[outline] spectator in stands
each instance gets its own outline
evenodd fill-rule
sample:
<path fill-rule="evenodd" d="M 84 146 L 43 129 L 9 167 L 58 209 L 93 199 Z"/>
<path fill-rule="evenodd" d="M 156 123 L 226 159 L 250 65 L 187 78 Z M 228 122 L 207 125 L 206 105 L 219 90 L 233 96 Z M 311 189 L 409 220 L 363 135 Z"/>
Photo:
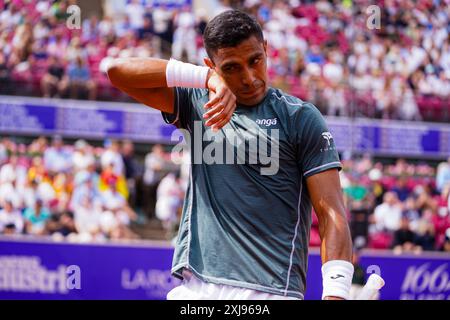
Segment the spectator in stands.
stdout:
<path fill-rule="evenodd" d="M 77 207 L 82 205 L 83 199 L 87 198 L 95 205 L 100 201 L 99 180 L 98 174 L 94 170 L 94 172 L 85 171 L 81 171 L 76 174 L 74 180 L 74 187 L 69 207 L 71 210 L 75 211 Z"/>
<path fill-rule="evenodd" d="M 392 192 L 396 193 L 398 199 L 403 202 L 404 201 L 407 199 L 410 193 L 410 191 L 408 187 L 407 186 L 407 180 L 405 176 L 400 176 L 396 181 L 396 185 L 392 190 Z"/>
<path fill-rule="evenodd" d="M 421 221 L 421 216 L 419 211 L 417 210 L 416 203 L 415 199 L 412 197 L 408 197 L 403 203 L 403 207 L 402 217 L 404 217 L 408 219 L 410 226 L 411 230 L 415 232 L 416 231 L 418 230 L 420 221 Z"/>
<path fill-rule="evenodd" d="M 406 84 L 402 84 L 401 87 L 398 110 L 398 118 L 402 120 L 421 120 L 422 118 L 419 110 L 418 105 L 414 96 L 414 92 Z"/>
<path fill-rule="evenodd" d="M 450 157 L 449 157 L 447 162 L 443 162 L 438 165 L 436 177 L 436 186 L 438 191 L 442 191 L 443 190 L 450 185 Z"/>
<path fill-rule="evenodd" d="M 127 4 L 125 8 L 125 12 L 127 15 L 130 22 L 131 26 L 134 30 L 138 30 L 138 29 L 143 27 L 144 23 L 144 15 L 145 11 L 143 6 L 140 4 L 140 0 L 132 0 L 131 2 Z"/>
<path fill-rule="evenodd" d="M 163 227 L 166 231 L 166 235 L 169 240 L 175 235 L 174 225 L 179 221 L 184 196 L 184 192 L 180 178 L 180 172 L 175 173 L 168 173 L 161 181 L 157 190 L 157 199 L 155 212 L 156 216 L 162 223 Z"/>
<path fill-rule="evenodd" d="M 133 206 L 136 204 L 136 186 L 138 177 L 142 175 L 141 172 L 141 166 L 137 160 L 134 154 L 134 146 L 133 142 L 129 140 L 124 140 L 122 146 L 121 152 L 124 165 L 125 177 L 130 195 L 129 200 L 130 205 Z"/>
<path fill-rule="evenodd" d="M 74 62 L 70 63 L 68 67 L 67 75 L 63 79 L 61 86 L 63 91 L 69 90 L 71 99 L 77 99 L 79 96 L 79 91 L 82 90 L 87 91 L 89 100 L 96 100 L 97 90 L 97 86 L 91 78 L 91 74 L 89 69 L 86 65 L 84 61 L 81 57 L 77 57 Z"/>
<path fill-rule="evenodd" d="M 444 243 L 447 229 L 450 228 L 450 216 L 448 208 L 443 206 L 439 206 L 436 211 L 432 213 L 432 215 L 431 220 L 434 226 L 436 243 L 436 247 L 438 248 L 442 247 L 443 243 Z"/>
<path fill-rule="evenodd" d="M 145 15 L 142 27 L 138 28 L 137 31 L 137 37 L 139 40 L 152 41 L 152 38 L 154 34 L 153 24 L 150 16 Z"/>
<path fill-rule="evenodd" d="M 63 37 L 63 34 L 61 29 L 55 29 L 54 32 L 54 36 L 49 37 L 49 43 L 47 46 L 47 55 L 56 57 L 62 61 L 64 60 L 66 55 L 66 51 L 68 46 L 67 40 Z"/>
<path fill-rule="evenodd" d="M 8 151 L 6 146 L 7 142 L 6 144 L 7 139 L 5 138 L 0 141 L 0 166 L 4 165 L 7 162 L 8 158 Z"/>
<path fill-rule="evenodd" d="M 118 191 L 117 186 L 117 177 L 113 176 L 109 176 L 107 180 L 107 189 L 101 192 L 101 200 L 104 208 L 114 213 L 120 223 L 125 225 L 129 225 L 131 221 L 135 221 L 137 219 L 137 215 L 133 209 L 129 206 L 125 197 Z"/>
<path fill-rule="evenodd" d="M 145 167 L 143 179 L 144 187 L 144 205 L 148 218 L 152 218 L 155 217 L 155 208 L 157 197 L 157 189 L 160 182 L 166 172 L 165 168 L 166 160 L 163 147 L 157 144 L 152 147 L 152 151 L 146 155 L 145 160 Z"/>
<path fill-rule="evenodd" d="M 25 209 L 24 213 L 25 225 L 25 229 L 27 234 L 38 235 L 43 235 L 48 233 L 47 231 L 46 225 L 50 218 L 51 218 L 51 214 L 47 207 L 43 206 L 43 202 L 41 199 L 37 199 L 35 203 L 34 207 L 29 207 Z"/>
<path fill-rule="evenodd" d="M 49 233 L 53 235 L 56 234 L 65 237 L 76 232 L 77 231 L 75 223 L 73 214 L 69 211 L 65 211 L 58 214 L 53 214 L 49 220 L 47 224 L 47 229 Z"/>
<path fill-rule="evenodd" d="M 197 52 L 196 41 L 196 20 L 194 15 L 191 10 L 190 6 L 184 6 L 182 10 L 175 18 L 174 24 L 176 29 L 175 29 L 173 42 L 172 49 L 172 55 L 174 59 L 181 60 L 184 51 L 186 51 L 187 56 L 189 62 L 194 63 L 198 63 L 196 56 Z"/>
<path fill-rule="evenodd" d="M 430 251 L 435 250 L 435 245 L 436 241 L 434 228 L 433 224 L 429 221 L 425 219 L 421 219 L 418 224 L 418 226 L 416 230 L 416 238 L 415 243 L 421 250 Z"/>
<path fill-rule="evenodd" d="M 49 61 L 49 65 L 46 74 L 42 77 L 41 84 L 41 89 L 43 93 L 44 97 L 50 97 L 54 96 L 56 97 L 60 97 L 63 91 L 62 82 L 61 82 L 65 72 L 64 67 L 59 59 L 55 56 L 50 56 Z M 54 91 L 54 95 L 52 94 Z"/>
<path fill-rule="evenodd" d="M 77 232 L 81 235 L 82 238 L 94 238 L 101 231 L 102 215 L 102 210 L 99 202 L 96 202 L 95 198 L 91 197 L 88 193 L 80 196 L 80 200 L 75 202 L 73 207 L 74 217 L 74 221 L 76 228 Z"/>
<path fill-rule="evenodd" d="M 21 234 L 23 231 L 24 223 L 23 218 L 20 211 L 16 209 L 14 209 L 12 200 L 7 199 L 2 203 L 4 203 L 3 207 L 0 211 L 0 234 Z"/>
<path fill-rule="evenodd" d="M 95 158 L 91 150 L 91 146 L 84 140 L 80 139 L 75 142 L 74 146 L 75 148 L 72 159 L 73 163 L 72 163 L 75 173 L 87 170 L 90 166 L 95 165 Z"/>
<path fill-rule="evenodd" d="M 104 144 L 106 150 L 102 155 L 100 161 L 103 170 L 104 169 L 112 164 L 113 168 L 113 173 L 118 176 L 123 176 L 125 172 L 124 162 L 121 154 L 120 153 L 120 145 L 118 141 L 114 140 L 106 140 Z"/>
<path fill-rule="evenodd" d="M 49 172 L 54 173 L 63 172 L 67 172 L 71 169 L 72 163 L 72 151 L 66 146 L 64 144 L 62 137 L 58 135 L 53 136 L 52 147 L 48 148 L 44 153 L 44 163 L 45 167 Z"/>
<path fill-rule="evenodd" d="M 22 197 L 20 188 L 19 184 L 20 176 L 26 176 L 26 172 L 24 168 L 18 165 L 17 156 L 14 155 L 10 157 L 10 161 L 1 168 L 0 173 L 0 206 L 2 206 L 3 202 L 7 200 L 12 202 L 14 208 L 22 208 Z"/>
<path fill-rule="evenodd" d="M 377 231 L 387 231 L 392 233 L 399 229 L 402 216 L 402 212 L 400 204 L 397 195 L 393 192 L 385 192 L 383 203 L 375 208 L 374 214 L 372 220 L 373 225 Z"/>
<path fill-rule="evenodd" d="M 93 14 L 88 18 L 90 19 L 84 19 L 82 26 L 82 41 L 89 41 L 94 42 L 99 39 L 98 38 L 100 30 L 99 29 L 99 23 L 97 15 Z"/>
<path fill-rule="evenodd" d="M 70 63 L 76 62 L 79 57 L 82 61 L 86 61 L 87 57 L 87 53 L 86 49 L 82 47 L 82 43 L 80 38 L 78 37 L 73 37 L 70 42 L 69 45 L 66 50 L 66 61 Z"/>
<path fill-rule="evenodd" d="M 410 228 L 409 221 L 407 217 L 402 217 L 399 229 L 394 232 L 393 242 L 391 246 L 395 253 L 399 254 L 403 252 L 411 252 L 416 251 L 420 248 L 415 245 L 415 243 L 417 236 Z"/>

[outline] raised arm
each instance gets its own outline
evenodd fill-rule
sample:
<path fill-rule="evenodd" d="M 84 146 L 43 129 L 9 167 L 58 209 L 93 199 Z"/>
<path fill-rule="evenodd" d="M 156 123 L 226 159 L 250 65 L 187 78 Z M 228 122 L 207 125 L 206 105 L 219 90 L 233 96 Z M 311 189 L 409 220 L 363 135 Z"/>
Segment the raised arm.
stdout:
<path fill-rule="evenodd" d="M 236 98 L 224 81 L 217 73 L 210 69 L 176 61 L 171 61 L 153 58 L 127 58 L 125 59 L 117 59 L 112 62 L 107 70 L 108 77 L 113 85 L 139 102 L 156 109 L 169 113 L 174 113 L 174 86 L 182 86 L 191 87 L 189 79 L 195 87 L 207 88 L 210 92 L 210 100 L 205 106 L 208 111 L 206 116 L 207 120 L 205 124 L 215 129 L 219 129 L 225 125 L 230 119 L 236 105 Z M 171 77 L 170 86 L 167 78 L 168 74 Z"/>
<path fill-rule="evenodd" d="M 148 106 L 165 112 L 172 113 L 174 106 L 174 88 L 167 88 L 166 74 L 167 60 L 148 58 L 128 58 L 126 59 L 117 59 L 108 67 L 107 74 L 112 84 L 138 101 Z"/>
<path fill-rule="evenodd" d="M 313 206 L 318 218 L 319 226 L 319 231 L 322 242 L 321 244 L 322 272 L 324 283 L 324 294 L 323 298 L 330 299 L 347 299 L 353 274 L 352 257 L 352 241 L 346 216 L 339 176 L 337 169 L 331 169 L 311 176 L 306 180 L 308 189 Z"/>

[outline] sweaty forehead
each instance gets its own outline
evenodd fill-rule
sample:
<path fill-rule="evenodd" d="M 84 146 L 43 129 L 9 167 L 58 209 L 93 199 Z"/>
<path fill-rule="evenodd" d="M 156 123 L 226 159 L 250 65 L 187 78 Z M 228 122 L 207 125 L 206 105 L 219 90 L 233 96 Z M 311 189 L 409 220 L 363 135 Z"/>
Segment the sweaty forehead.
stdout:
<path fill-rule="evenodd" d="M 250 58 L 256 55 L 264 53 L 264 47 L 262 42 L 253 37 L 249 39 L 245 40 L 238 45 L 234 47 L 229 47 L 221 48 L 216 51 L 214 55 L 214 59 L 217 65 L 221 65 L 230 62 L 236 62 L 245 61 Z"/>

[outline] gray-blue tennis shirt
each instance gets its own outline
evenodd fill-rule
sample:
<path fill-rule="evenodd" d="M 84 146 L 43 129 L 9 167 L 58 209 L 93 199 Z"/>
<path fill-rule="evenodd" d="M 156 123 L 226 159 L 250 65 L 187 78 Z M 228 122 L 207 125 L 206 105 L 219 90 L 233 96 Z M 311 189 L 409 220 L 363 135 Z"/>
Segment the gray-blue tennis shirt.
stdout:
<path fill-rule="evenodd" d="M 182 278 L 182 270 L 185 266 L 203 281 L 240 287 L 303 299 L 305 289 L 312 206 L 305 181 L 307 177 L 332 168 L 342 168 L 334 141 L 320 112 L 311 104 L 270 87 L 262 103 L 252 107 L 238 105 L 229 123 L 214 135 L 201 116 L 206 112 L 204 105 L 208 100 L 208 91 L 204 89 L 175 88 L 174 114 L 163 113 L 164 120 L 183 130 L 191 149 L 191 172 L 173 259 L 172 275 Z M 264 155 L 273 156 L 271 164 Z"/>

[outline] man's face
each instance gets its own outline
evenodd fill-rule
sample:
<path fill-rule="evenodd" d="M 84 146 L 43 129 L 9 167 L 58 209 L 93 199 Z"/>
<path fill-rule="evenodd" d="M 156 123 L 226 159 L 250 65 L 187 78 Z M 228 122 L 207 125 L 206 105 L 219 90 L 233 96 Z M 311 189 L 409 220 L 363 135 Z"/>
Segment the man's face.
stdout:
<path fill-rule="evenodd" d="M 249 106 L 256 105 L 264 99 L 267 89 L 267 57 L 266 53 L 267 45 L 266 41 L 262 42 L 253 36 L 245 40 L 235 47 L 231 47 L 221 48 L 214 52 L 212 59 L 205 59 L 205 63 L 216 71 L 225 81 L 229 88 L 236 97 L 238 103 Z"/>

